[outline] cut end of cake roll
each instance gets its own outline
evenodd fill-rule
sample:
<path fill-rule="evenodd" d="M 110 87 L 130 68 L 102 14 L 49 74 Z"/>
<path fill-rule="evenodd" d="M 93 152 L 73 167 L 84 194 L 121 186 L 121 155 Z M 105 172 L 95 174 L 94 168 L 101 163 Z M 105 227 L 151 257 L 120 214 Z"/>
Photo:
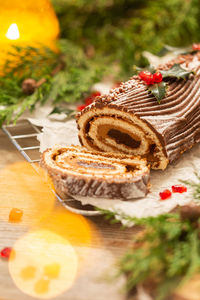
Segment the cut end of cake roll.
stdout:
<path fill-rule="evenodd" d="M 117 94 L 100 97 L 96 102 L 85 109 L 78 117 L 79 139 L 81 144 L 88 149 L 94 151 L 98 151 L 118 153 L 135 156 L 141 156 L 142 158 L 146 158 L 151 167 L 155 169 L 165 169 L 169 161 L 163 147 L 164 141 L 157 134 L 151 126 L 131 110 L 132 102 L 127 98 L 121 100 L 125 103 L 116 101 L 118 96 L 130 88 L 138 93 L 147 94 L 146 87 L 138 80 L 133 78 L 132 80 L 123 85 L 123 90 Z M 138 100 L 137 105 L 142 108 L 142 103 L 138 105 L 139 99 Z M 116 89 L 115 91 L 112 93 L 116 93 Z M 138 96 L 136 92 L 136 97 Z"/>
<path fill-rule="evenodd" d="M 131 155 L 139 155 L 147 160 L 153 169 L 160 169 L 164 170 L 168 164 L 179 158 L 182 153 L 189 149 L 196 143 L 200 142 L 200 95 L 199 91 L 200 81 L 200 55 L 188 55 L 180 57 L 176 60 L 165 65 L 160 66 L 160 69 L 167 69 L 177 62 L 188 71 L 195 71 L 195 75 L 186 79 L 188 80 L 172 78 L 166 79 L 167 89 L 167 93 L 159 104 L 155 97 L 149 92 L 148 87 L 138 76 L 134 76 L 128 81 L 121 84 L 118 88 L 111 90 L 109 94 L 97 97 L 96 100 L 77 115 L 77 123 L 79 131 L 79 139 L 81 144 L 88 149 L 98 151 L 120 153 Z"/>
<path fill-rule="evenodd" d="M 56 190 L 60 196 L 77 198 L 84 197 L 118 200 L 131 200 L 144 197 L 148 193 L 149 187 L 149 168 L 145 159 L 138 157 L 128 156 L 109 153 L 90 152 L 82 147 L 76 146 L 63 147 L 58 145 L 45 151 L 42 156 L 41 162 L 42 166 L 46 169 L 53 181 Z"/>

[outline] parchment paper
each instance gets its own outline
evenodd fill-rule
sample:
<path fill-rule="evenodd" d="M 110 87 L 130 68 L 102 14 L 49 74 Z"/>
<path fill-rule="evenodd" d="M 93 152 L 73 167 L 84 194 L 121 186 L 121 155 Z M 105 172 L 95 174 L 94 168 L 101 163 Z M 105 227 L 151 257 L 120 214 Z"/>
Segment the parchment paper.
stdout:
<path fill-rule="evenodd" d="M 77 198 L 84 204 L 90 204 L 105 209 L 117 211 L 123 214 L 140 218 L 140 217 L 155 216 L 159 214 L 165 213 L 170 211 L 178 205 L 185 205 L 192 201 L 192 191 L 190 187 L 188 187 L 188 192 L 182 194 L 174 193 L 170 199 L 161 201 L 158 193 L 167 188 L 171 189 L 171 185 L 180 184 L 180 180 L 190 180 L 197 181 L 195 172 L 199 173 L 200 165 L 200 143 L 182 155 L 180 159 L 174 164 L 168 166 L 166 170 L 162 171 L 151 170 L 150 177 L 151 189 L 149 193 L 145 198 L 131 201 L 124 201 L 108 199 L 82 198 Z M 28 118 L 31 122 L 37 125 L 44 126 L 41 134 L 37 135 L 40 142 L 40 150 L 43 151 L 47 148 L 56 144 L 67 145 L 78 145 L 79 143 L 77 135 L 78 133 L 75 120 L 65 121 L 57 121 L 54 115 L 54 119 L 47 117 L 41 119 L 41 113 L 37 112 L 38 118 Z M 45 110 L 49 110 L 47 106 Z M 61 118 L 60 114 L 58 118 Z"/>

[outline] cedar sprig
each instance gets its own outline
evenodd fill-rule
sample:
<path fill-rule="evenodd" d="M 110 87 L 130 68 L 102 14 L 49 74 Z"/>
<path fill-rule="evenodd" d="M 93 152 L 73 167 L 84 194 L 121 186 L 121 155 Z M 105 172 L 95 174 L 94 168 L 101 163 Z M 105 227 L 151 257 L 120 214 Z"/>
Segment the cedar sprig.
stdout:
<path fill-rule="evenodd" d="M 14 63 L 10 57 L 6 62 L 3 69 L 3 74 L 0 78 L 0 125 L 6 122 L 16 121 L 25 110 L 33 111 L 36 103 L 44 104 L 45 102 L 50 101 L 53 107 L 64 103 L 74 103 L 81 100 L 89 94 L 94 83 L 99 82 L 105 72 L 105 68 L 100 65 L 94 60 L 92 61 L 86 57 L 82 49 L 78 47 L 66 40 L 62 40 L 59 44 L 60 53 L 55 53 L 51 50 L 45 47 L 39 49 L 32 47 L 14 47 L 12 53 L 9 55 L 15 57 Z M 36 88 L 33 94 L 29 96 L 25 94 L 22 88 L 22 83 L 26 78 L 31 78 L 39 82 L 42 78 L 43 84 Z M 61 66 L 60 70 L 55 72 L 58 68 L 58 66 Z"/>
<path fill-rule="evenodd" d="M 183 221 L 179 219 L 179 215 L 164 216 L 148 220 L 150 222 L 146 222 L 142 236 L 136 237 L 133 244 L 133 248 L 126 253 L 119 262 L 119 274 L 126 274 L 127 278 L 127 290 L 130 290 L 139 284 L 147 286 L 153 282 L 155 286 L 154 295 L 154 300 L 163 299 L 170 294 L 177 285 L 189 278 L 199 270 L 200 266 L 200 249 L 199 230 L 194 228 L 193 224 L 187 220 Z M 175 285 L 171 285 L 174 281 Z"/>
<path fill-rule="evenodd" d="M 118 275 L 125 274 L 127 279 L 126 284 L 127 291 L 131 291 L 138 285 L 143 285 L 148 291 L 148 287 L 153 286 L 153 300 L 162 300 L 171 295 L 178 285 L 183 284 L 200 270 L 200 209 L 196 207 L 185 206 L 177 208 L 176 212 L 157 216 L 138 219 L 137 218 L 128 216 L 119 212 L 105 210 L 99 209 L 108 219 L 117 222 L 121 219 L 135 225 L 139 225 L 142 230 L 137 234 L 134 235 L 132 247 L 128 250 L 118 262 Z M 200 200 L 200 175 L 199 177 L 196 173 L 199 183 L 183 181 L 194 189 L 194 199 Z"/>
<path fill-rule="evenodd" d="M 16 98 L 15 97 L 10 95 L 6 95 L 8 100 L 8 102 L 1 108 L 0 106 L 0 127 L 2 126 L 3 122 L 13 122 L 15 123 L 22 114 L 28 109 L 31 113 L 35 108 L 36 103 L 40 102 L 40 104 L 44 103 L 46 100 L 47 94 L 49 87 L 49 83 L 47 82 L 40 87 L 35 91 L 35 93 L 29 96 L 24 97 Z M 2 101 L 4 104 L 6 99 L 4 99 L 4 102 Z M 3 93 L 1 90 L 0 94 Z"/>
<path fill-rule="evenodd" d="M 127 251 L 118 263 L 118 275 L 125 274 L 127 279 L 126 284 L 127 291 L 133 290 L 138 284 L 143 285 L 148 287 L 148 284 L 155 285 L 153 299 L 156 300 L 160 300 L 171 294 L 178 284 L 183 283 L 194 275 L 200 268 L 200 254 L 199 221 L 196 222 L 194 227 L 194 223 L 187 219 L 182 220 L 179 213 L 174 213 L 172 214 L 166 214 L 155 217 L 151 217 L 139 219 L 122 215 L 124 219 L 137 225 L 142 226 L 142 231 L 134 236 L 132 248 Z M 117 223 L 119 216 L 122 217 L 119 213 L 102 210 L 100 211 L 105 214 L 107 219 L 112 219 L 114 216 Z"/>

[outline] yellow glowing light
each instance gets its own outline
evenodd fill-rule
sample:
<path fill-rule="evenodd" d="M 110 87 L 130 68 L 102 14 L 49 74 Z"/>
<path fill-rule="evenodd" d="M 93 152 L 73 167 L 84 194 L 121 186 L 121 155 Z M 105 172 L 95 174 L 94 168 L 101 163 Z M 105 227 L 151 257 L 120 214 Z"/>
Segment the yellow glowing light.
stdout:
<path fill-rule="evenodd" d="M 12 278 L 19 289 L 23 292 L 31 296 L 39 298 L 48 299 L 59 295 L 71 287 L 73 284 L 77 273 L 78 263 L 77 255 L 68 240 L 55 233 L 45 229 L 32 232 L 27 234 L 15 243 L 14 248 L 15 254 L 15 258 L 9 261 L 9 270 Z"/>
<path fill-rule="evenodd" d="M 50 178 L 48 178 L 45 172 L 39 167 L 40 174 L 37 173 L 29 163 L 23 162 L 19 162 L 11 165 L 1 170 L 0 171 L 0 206 L 4 213 L 1 217 L 5 219 L 4 220 L 9 222 L 9 215 L 12 209 L 15 208 L 22 210 L 23 214 L 21 221 L 17 226 L 28 226 L 32 225 L 42 217 L 43 217 L 51 211 L 54 205 L 55 201 L 55 194 L 51 191 L 52 185 Z"/>
<path fill-rule="evenodd" d="M 13 52 L 17 54 L 12 47 L 13 45 L 23 47 L 31 46 L 39 48 L 46 46 L 56 51 L 55 41 L 58 37 L 59 33 L 59 23 L 50 1 L 51 0 L 42 0 L 38 1 L 32 0 L 28 0 L 24 1 L 20 0 L 0 0 L 0 19 L 1 23 L 0 30 L 0 66 L 1 68 L 6 59 L 9 59 L 13 61 L 17 60 L 16 56 L 10 55 L 9 56 L 9 52 Z"/>
<path fill-rule="evenodd" d="M 44 267 L 44 275 L 51 279 L 58 278 L 60 271 L 60 264 L 56 263 L 53 263 L 49 264 L 45 266 Z"/>
<path fill-rule="evenodd" d="M 39 228 L 45 228 L 45 229 L 53 231 L 58 234 L 65 238 L 74 246 L 88 246 L 88 248 L 91 244 L 92 239 L 92 235 L 94 230 L 93 226 L 87 219 L 80 215 L 67 211 L 66 209 L 59 208 L 51 212 L 44 218 L 38 223 Z"/>
<path fill-rule="evenodd" d="M 38 280 L 35 284 L 35 285 L 34 289 L 37 294 L 44 294 L 48 293 L 49 289 L 50 280 L 48 278 L 44 277 L 42 277 L 42 278 Z"/>
<path fill-rule="evenodd" d="M 37 224 L 37 228 L 41 229 L 49 230 L 58 234 L 69 241 L 74 248 L 78 256 L 79 263 L 79 267 L 84 267 L 85 263 L 87 263 L 91 250 L 91 245 L 95 242 L 96 247 L 100 245 L 101 239 L 100 233 L 98 232 L 93 223 L 89 222 L 89 220 L 80 215 L 70 212 L 63 208 L 57 208 L 44 218 Z M 50 267 L 53 268 L 53 266 Z"/>
<path fill-rule="evenodd" d="M 12 23 L 8 29 L 7 34 L 6 32 L 6 37 L 11 40 L 15 40 L 19 39 L 20 35 L 18 27 L 16 23 L 13 23 L 13 25 Z"/>
<path fill-rule="evenodd" d="M 25 268 L 21 270 L 20 275 L 20 277 L 24 280 L 29 280 L 34 278 L 35 276 L 36 271 L 36 267 L 34 266 L 29 266 L 25 267 Z"/>

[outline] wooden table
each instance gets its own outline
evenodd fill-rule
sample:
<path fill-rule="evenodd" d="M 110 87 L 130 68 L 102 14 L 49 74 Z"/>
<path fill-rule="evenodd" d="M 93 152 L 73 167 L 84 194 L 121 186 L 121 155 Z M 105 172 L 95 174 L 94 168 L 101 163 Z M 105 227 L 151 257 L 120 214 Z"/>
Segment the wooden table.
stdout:
<path fill-rule="evenodd" d="M 79 269 L 78 267 L 77 275 L 71 287 L 63 293 L 57 296 L 55 299 L 76 300 L 120 300 L 127 299 L 127 297 L 123 291 L 122 288 L 124 284 L 124 277 L 110 282 L 106 277 L 109 272 L 115 270 L 114 265 L 116 261 L 129 246 L 134 232 L 134 228 L 122 229 L 120 224 L 116 224 L 112 225 L 101 216 L 87 218 L 95 226 L 99 239 L 93 239 L 89 247 L 89 254 L 84 257 L 85 261 Z M 2 207 L 0 209 L 0 249 L 8 246 L 12 247 L 16 241 L 23 237 L 27 233 L 30 228 L 19 224 L 8 222 L 8 210 L 7 203 L 0 202 Z M 8 267 L 8 262 L 0 258 L 0 300 L 12 300 L 37 299 L 26 294 L 16 286 L 11 277 Z M 1 171 L 16 162 L 24 161 L 24 159 L 18 151 L 12 144 L 6 135 L 0 130 L 0 163 Z M 54 210 L 62 205 L 56 201 Z M 26 202 L 26 196 L 21 200 Z M 41 295 L 45 298 L 45 293 Z"/>

